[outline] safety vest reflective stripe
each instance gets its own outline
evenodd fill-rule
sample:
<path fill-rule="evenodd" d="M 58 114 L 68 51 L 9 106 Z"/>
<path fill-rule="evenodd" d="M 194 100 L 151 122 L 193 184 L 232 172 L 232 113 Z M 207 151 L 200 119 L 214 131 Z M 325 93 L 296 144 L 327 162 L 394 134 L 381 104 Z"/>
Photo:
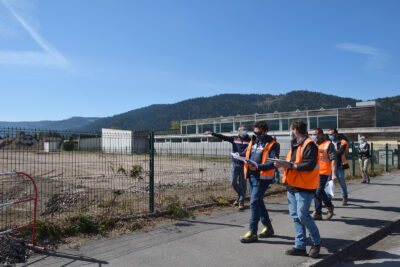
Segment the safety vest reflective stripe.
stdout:
<path fill-rule="evenodd" d="M 266 163 L 266 159 L 268 158 L 269 152 L 273 145 L 278 143 L 274 141 L 272 141 L 264 148 L 263 152 L 262 159 L 261 165 L 262 164 Z M 265 180 L 273 179 L 274 175 L 274 169 L 269 170 L 265 171 L 260 171 L 260 179 Z M 246 158 L 249 159 L 250 159 L 250 157 L 253 141 L 251 140 L 246 151 Z M 248 164 L 245 163 L 244 166 L 245 179 L 247 179 Z"/>
<path fill-rule="evenodd" d="M 293 169 L 284 169 L 283 181 L 294 187 L 305 189 L 317 189 L 319 185 L 319 161 L 317 155 L 317 161 L 316 165 L 312 171 L 300 171 Z M 304 151 L 307 145 L 312 145 L 311 142 L 314 143 L 310 137 L 307 137 L 297 149 L 296 156 L 294 163 L 297 164 L 303 162 Z M 290 148 L 287 158 L 288 161 L 291 161 L 292 153 L 292 148 Z"/>
<path fill-rule="evenodd" d="M 326 140 L 319 145 L 318 153 L 320 170 L 320 174 L 325 175 L 330 175 L 331 173 L 331 161 L 328 154 L 329 147 L 331 143 L 331 142 Z"/>

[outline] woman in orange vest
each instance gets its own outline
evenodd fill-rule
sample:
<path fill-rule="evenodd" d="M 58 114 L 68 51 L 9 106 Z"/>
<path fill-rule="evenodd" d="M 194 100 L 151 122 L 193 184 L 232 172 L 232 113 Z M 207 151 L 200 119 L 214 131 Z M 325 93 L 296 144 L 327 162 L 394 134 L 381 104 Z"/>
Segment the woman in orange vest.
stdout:
<path fill-rule="evenodd" d="M 251 140 L 246 151 L 246 157 L 247 159 L 257 163 L 257 166 L 247 161 L 244 166 L 245 179 L 249 181 L 250 197 L 250 203 L 251 217 L 249 223 L 249 231 L 244 236 L 240 237 L 240 241 L 244 243 L 256 242 L 259 238 L 266 238 L 272 236 L 274 232 L 268 213 L 263 200 L 264 194 L 269 186 L 272 182 L 274 177 L 274 165 L 273 161 L 267 161 L 267 158 L 275 158 L 279 157 L 279 149 L 277 143 L 273 140 L 271 136 L 267 135 L 268 127 L 264 121 L 254 123 L 254 133 L 255 135 Z M 264 226 L 260 234 L 257 237 L 258 228 L 258 224 L 260 220 Z"/>
<path fill-rule="evenodd" d="M 319 185 L 318 149 L 316 145 L 308 135 L 307 130 L 307 123 L 300 120 L 291 122 L 290 131 L 292 137 L 291 146 L 287 159 L 288 162 L 276 162 L 275 166 L 284 168 L 283 182 L 287 184 L 287 194 L 289 206 L 289 213 L 293 220 L 296 233 L 295 243 L 294 247 L 285 251 L 285 255 L 303 256 L 307 256 L 306 247 L 307 242 L 306 229 L 308 230 L 312 245 L 308 255 L 314 258 L 319 255 L 321 243 L 321 239 L 318 228 L 310 215 L 310 206 L 316 190 Z"/>
<path fill-rule="evenodd" d="M 336 151 L 333 145 L 330 140 L 325 140 L 323 130 L 320 128 L 313 129 L 311 138 L 315 141 L 318 147 L 319 172 L 319 186 L 314 197 L 315 209 L 314 213 L 312 215 L 313 220 L 322 220 L 322 202 L 324 202 L 326 206 L 328 211 L 326 217 L 328 220 L 332 218 L 333 214 L 334 207 L 330 199 L 327 195 L 325 191 L 325 187 L 329 177 L 332 172 L 332 181 L 336 182 L 337 179 L 336 174 Z"/>

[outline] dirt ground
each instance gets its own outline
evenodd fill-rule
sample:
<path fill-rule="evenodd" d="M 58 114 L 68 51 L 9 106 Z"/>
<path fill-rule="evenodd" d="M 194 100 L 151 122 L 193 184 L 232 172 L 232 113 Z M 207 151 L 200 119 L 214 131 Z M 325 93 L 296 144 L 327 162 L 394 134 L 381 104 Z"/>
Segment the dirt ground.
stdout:
<path fill-rule="evenodd" d="M 24 147 L 10 149 L 0 148 L 0 172 L 22 171 L 31 175 L 37 184 L 39 201 L 37 213 L 39 219 L 56 220 L 78 213 L 88 213 L 93 215 L 111 212 L 115 215 L 125 215 L 149 213 L 149 194 L 150 190 L 149 175 L 150 160 L 148 155 L 109 154 L 97 152 L 55 152 L 47 153 Z M 177 194 L 187 205 L 195 205 L 209 201 L 209 197 L 234 193 L 228 185 L 231 165 L 230 161 L 212 161 L 199 158 L 183 156 L 156 156 L 154 163 L 155 170 L 154 177 L 155 210 L 165 210 L 169 198 Z M 9 175 L 0 177 L 0 203 L 4 203 L 29 198 L 34 196 L 33 188 L 29 181 L 23 176 Z M 33 208 L 33 203 L 27 203 L 0 209 L 0 229 L 7 229 L 29 221 Z"/>

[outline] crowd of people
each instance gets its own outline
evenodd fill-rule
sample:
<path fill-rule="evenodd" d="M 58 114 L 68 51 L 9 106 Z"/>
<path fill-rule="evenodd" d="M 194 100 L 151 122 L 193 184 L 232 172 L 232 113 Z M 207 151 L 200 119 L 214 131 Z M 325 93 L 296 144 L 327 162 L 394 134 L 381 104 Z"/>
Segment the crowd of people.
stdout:
<path fill-rule="evenodd" d="M 205 132 L 206 135 L 212 135 L 225 141 L 232 143 L 232 153 L 239 157 L 232 157 L 232 165 L 230 181 L 237 195 L 237 199 L 234 203 L 241 210 L 245 209 L 244 202 L 248 183 L 250 195 L 250 212 L 249 229 L 247 233 L 239 238 L 242 243 L 258 242 L 258 238 L 267 238 L 274 235 L 274 229 L 263 199 L 265 193 L 271 184 L 280 182 L 279 169 L 283 169 L 282 183 L 286 184 L 289 213 L 293 221 L 296 234 L 294 246 L 285 251 L 285 255 L 318 257 L 321 246 L 321 237 L 315 220 L 323 220 L 322 211 L 323 203 L 327 210 L 325 219 L 329 221 L 334 215 L 334 206 L 332 202 L 332 195 L 326 193 L 326 183 L 339 183 L 342 196 L 342 205 L 348 205 L 348 193 L 345 178 L 345 171 L 349 166 L 346 160 L 345 154 L 349 149 L 348 139 L 343 135 L 339 134 L 336 128 L 329 129 L 327 136 L 320 128 L 314 128 L 309 136 L 307 129 L 307 123 L 301 120 L 291 121 L 290 130 L 291 141 L 289 152 L 286 156 L 286 160 L 280 160 L 280 146 L 275 137 L 268 135 L 268 124 L 263 121 L 256 122 L 253 126 L 253 136 L 249 136 L 247 127 L 243 125 L 238 128 L 238 136 L 232 137 L 210 132 Z M 363 178 L 362 183 L 370 183 L 368 172 L 368 165 L 371 156 L 369 146 L 364 136 L 361 136 L 358 150 L 359 160 Z M 307 253 L 306 248 L 308 231 L 312 246 Z M 310 216 L 311 201 L 314 200 L 315 210 Z M 260 220 L 263 226 L 262 230 L 258 234 L 258 227 Z"/>

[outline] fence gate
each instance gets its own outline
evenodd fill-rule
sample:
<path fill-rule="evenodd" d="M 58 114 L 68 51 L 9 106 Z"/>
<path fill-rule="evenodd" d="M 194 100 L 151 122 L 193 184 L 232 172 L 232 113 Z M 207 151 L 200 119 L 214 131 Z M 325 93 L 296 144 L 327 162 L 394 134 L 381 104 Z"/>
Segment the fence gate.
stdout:
<path fill-rule="evenodd" d="M 0 173 L 0 179 L 2 176 L 13 175 L 22 175 L 29 179 L 33 185 L 34 191 L 34 197 L 32 197 L 20 200 L 13 201 L 5 203 L 0 203 L 0 208 L 3 208 L 8 206 L 15 205 L 32 201 L 34 202 L 33 216 L 33 220 L 28 224 L 16 227 L 11 228 L 7 230 L 0 232 L 0 235 L 9 233 L 17 231 L 25 228 L 32 227 L 32 244 L 28 245 L 33 246 L 40 249 L 44 249 L 44 248 L 36 246 L 35 245 L 35 236 L 36 218 L 38 195 L 37 191 L 37 187 L 35 182 L 31 176 L 23 172 L 7 172 L 5 173 Z"/>

